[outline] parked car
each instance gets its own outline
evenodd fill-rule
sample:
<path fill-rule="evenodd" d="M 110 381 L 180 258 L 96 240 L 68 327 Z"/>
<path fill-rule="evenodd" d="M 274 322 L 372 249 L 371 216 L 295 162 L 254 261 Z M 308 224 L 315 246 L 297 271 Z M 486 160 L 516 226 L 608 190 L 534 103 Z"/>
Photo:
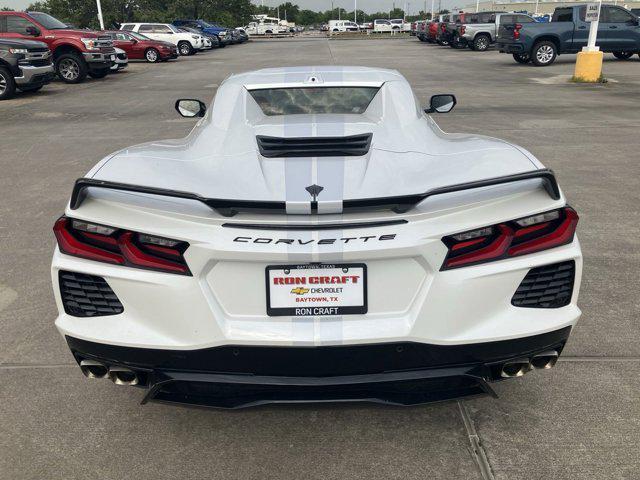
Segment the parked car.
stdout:
<path fill-rule="evenodd" d="M 558 55 L 576 53 L 587 45 L 590 25 L 585 20 L 586 4 L 567 7 L 557 7 L 554 12 L 551 23 L 519 23 L 514 25 L 500 24 L 497 45 L 500 52 L 512 54 L 515 60 L 520 63 L 532 62 L 537 66 L 547 66 L 552 64 Z M 640 52 L 640 22 L 638 17 L 622 7 L 614 5 L 602 5 L 596 45 L 604 52 L 612 52 L 617 59 L 628 59 L 635 53 Z"/>
<path fill-rule="evenodd" d="M 400 32 L 401 26 L 396 24 L 392 24 L 390 20 L 386 19 L 375 19 L 373 23 L 373 32 L 379 33 L 386 32 Z"/>
<path fill-rule="evenodd" d="M 67 83 L 79 83 L 85 80 L 87 75 L 96 78 L 101 78 L 107 75 L 115 59 L 115 52 L 110 38 L 101 35 L 97 32 L 88 30 L 69 30 L 66 25 L 55 18 L 45 13 L 31 12 L 0 11 L 0 38 L 16 38 L 36 40 L 46 43 L 53 55 L 55 71 L 62 80 Z"/>
<path fill-rule="evenodd" d="M 412 33 L 421 41 L 426 42 L 427 40 L 427 20 L 423 20 L 415 22 L 415 32 Z"/>
<path fill-rule="evenodd" d="M 445 16 L 445 14 L 441 14 L 436 18 L 428 22 L 426 26 L 426 41 L 429 43 L 437 43 L 438 36 L 440 29 L 440 24 Z"/>
<path fill-rule="evenodd" d="M 234 408 L 272 402 L 369 401 L 406 405 L 492 393 L 491 383 L 553 368 L 581 314 L 577 305 L 583 262 L 576 230 L 579 216 L 569 205 L 553 173 L 524 148 L 486 136 L 443 133 L 432 117 L 453 110 L 457 100 L 450 94 L 432 96 L 424 112 L 415 108 L 416 97 L 409 83 L 395 70 L 358 67 L 313 66 L 269 69 L 233 75 L 220 84 L 212 107 L 191 98 L 175 102 L 181 116 L 198 119 L 197 126 L 183 139 L 151 142 L 123 149 L 108 156 L 75 184 L 64 214 L 53 223 L 56 241 L 50 272 L 58 315 L 55 323 L 85 376 L 143 388 L 145 400 Z M 334 174 L 299 176 L 295 182 L 282 181 L 283 169 L 315 166 L 316 157 L 326 157 Z M 310 328 L 291 328 L 306 317 Z M 306 128 L 282 129 L 291 121 Z"/>
<path fill-rule="evenodd" d="M 537 22 L 534 18 L 526 14 L 487 12 L 482 12 L 468 15 L 466 21 L 458 26 L 456 36 L 459 43 L 464 44 L 475 51 L 486 51 L 490 46 L 496 42 L 498 29 L 500 24 L 511 24 L 509 25 L 532 23 Z"/>
<path fill-rule="evenodd" d="M 441 38 L 443 43 L 453 48 L 463 48 L 467 45 L 459 38 L 457 30 L 459 25 L 465 23 L 471 14 L 462 12 L 457 14 L 453 14 L 449 16 L 449 21 L 443 23 L 441 29 L 442 29 Z"/>
<path fill-rule="evenodd" d="M 128 67 L 128 57 L 125 51 L 119 48 L 114 47 L 116 52 L 116 59 L 113 66 L 110 69 L 112 73 L 117 72 L 124 69 Z"/>
<path fill-rule="evenodd" d="M 436 39 L 436 43 L 442 46 L 449 46 L 450 43 L 449 36 L 447 29 L 447 25 L 451 22 L 456 23 L 453 22 L 454 14 L 446 14 L 442 15 L 440 20 L 437 24 Z"/>
<path fill-rule="evenodd" d="M 216 35 L 219 39 L 220 47 L 224 47 L 232 43 L 232 39 L 231 34 L 228 28 L 222 27 L 216 24 L 207 22 L 201 19 L 199 20 L 190 20 L 182 19 L 180 20 L 174 20 L 173 25 L 180 27 L 184 26 L 196 29 L 203 33 Z"/>
<path fill-rule="evenodd" d="M 241 28 L 236 28 L 235 30 L 239 36 L 241 40 L 240 44 L 241 43 L 247 42 L 250 38 L 248 33 L 244 30 Z M 304 28 L 302 27 L 296 27 L 299 28 Z"/>
<path fill-rule="evenodd" d="M 52 60 L 52 55 L 46 43 L 36 41 L 0 38 L 0 100 L 5 100 L 13 97 L 16 89 L 26 92 L 35 92 L 51 81 L 56 76 Z"/>
<path fill-rule="evenodd" d="M 209 49 L 216 48 L 220 48 L 220 41 L 218 37 L 214 34 L 206 33 L 197 29 L 190 27 L 182 26 L 184 27 L 179 27 L 180 30 L 189 32 L 203 36 L 205 40 L 205 48 Z"/>
<path fill-rule="evenodd" d="M 338 32 L 355 32 L 359 31 L 358 25 L 354 22 L 347 20 L 329 20 L 329 31 L 337 33 Z"/>
<path fill-rule="evenodd" d="M 170 24 L 154 23 L 126 23 L 121 25 L 120 30 L 129 31 L 140 33 L 152 39 L 169 42 L 175 45 L 180 55 L 186 56 L 194 54 L 203 47 L 204 43 L 203 38 L 200 34 L 195 34 L 187 32 L 182 32 L 175 26 Z"/>
<path fill-rule="evenodd" d="M 152 39 L 134 31 L 112 30 L 108 30 L 101 33 L 108 36 L 112 39 L 114 46 L 125 51 L 129 59 L 144 59 L 152 63 L 178 58 L 177 46 L 171 43 Z"/>
<path fill-rule="evenodd" d="M 406 22 L 402 19 L 392 19 L 388 21 L 390 21 L 392 28 L 393 31 L 410 32 L 411 30 L 411 24 L 410 22 Z"/>

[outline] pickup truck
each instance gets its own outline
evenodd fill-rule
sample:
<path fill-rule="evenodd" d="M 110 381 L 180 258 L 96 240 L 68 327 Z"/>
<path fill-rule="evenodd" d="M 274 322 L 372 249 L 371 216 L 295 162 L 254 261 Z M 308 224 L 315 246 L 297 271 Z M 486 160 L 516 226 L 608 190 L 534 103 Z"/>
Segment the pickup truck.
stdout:
<path fill-rule="evenodd" d="M 497 45 L 500 52 L 512 54 L 515 60 L 520 63 L 532 62 L 535 66 L 547 66 L 552 64 L 558 55 L 576 53 L 587 45 L 590 24 L 585 21 L 586 4 L 566 7 L 557 7 L 554 12 L 551 23 L 501 23 L 498 32 Z M 628 59 L 635 53 L 640 53 L 640 22 L 637 16 L 620 6 L 602 4 L 596 44 L 604 52 L 612 52 L 617 59 Z"/>
<path fill-rule="evenodd" d="M 464 23 L 458 25 L 457 30 L 454 34 L 454 41 L 453 42 L 466 45 L 471 49 L 475 51 L 486 51 L 490 46 L 496 42 L 498 29 L 501 22 L 506 22 L 510 24 L 522 24 L 535 22 L 534 18 L 528 15 L 524 14 L 489 12 L 481 12 L 468 15 Z"/>
<path fill-rule="evenodd" d="M 33 40 L 46 43 L 52 53 L 56 73 L 65 83 L 79 83 L 85 80 L 87 75 L 96 78 L 104 78 L 117 58 L 110 38 L 101 36 L 94 31 L 69 29 L 66 24 L 45 13 L 31 12 L 0 11 L 0 39 L 13 38 Z"/>
<path fill-rule="evenodd" d="M 0 100 L 10 99 L 15 94 L 16 88 L 24 92 L 34 92 L 38 90 L 44 85 L 50 82 L 55 76 L 51 53 L 46 44 L 34 41 L 13 39 L 0 39 Z"/>

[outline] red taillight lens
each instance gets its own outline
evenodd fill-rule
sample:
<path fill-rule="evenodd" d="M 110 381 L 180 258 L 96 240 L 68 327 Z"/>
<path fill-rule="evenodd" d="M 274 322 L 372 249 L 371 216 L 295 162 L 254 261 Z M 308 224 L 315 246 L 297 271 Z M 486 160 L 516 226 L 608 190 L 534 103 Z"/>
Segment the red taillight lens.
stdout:
<path fill-rule="evenodd" d="M 445 237 L 442 240 L 448 248 L 448 253 L 441 270 L 453 269 L 536 252 L 572 243 L 579 217 L 571 207 L 566 207 L 559 210 L 550 211 L 524 218 Z"/>
<path fill-rule="evenodd" d="M 464 25 L 460 27 L 460 35 L 464 35 L 466 30 L 466 28 Z"/>
<path fill-rule="evenodd" d="M 513 38 L 514 40 L 518 40 L 520 37 L 520 29 L 522 28 L 522 24 L 515 24 L 514 29 Z"/>
<path fill-rule="evenodd" d="M 191 275 L 183 255 L 189 245 L 188 243 L 134 232 L 72 219 L 66 217 L 62 217 L 56 221 L 53 229 L 61 252 L 70 255 L 97 261 L 133 267 L 186 275 Z"/>

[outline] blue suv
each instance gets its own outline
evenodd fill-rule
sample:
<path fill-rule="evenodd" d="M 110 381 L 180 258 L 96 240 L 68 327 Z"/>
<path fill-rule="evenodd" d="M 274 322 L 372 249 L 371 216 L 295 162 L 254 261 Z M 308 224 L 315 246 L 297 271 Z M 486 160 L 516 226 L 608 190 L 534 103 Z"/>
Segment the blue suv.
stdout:
<path fill-rule="evenodd" d="M 214 35 L 218 37 L 221 48 L 232 42 L 231 35 L 229 29 L 218 25 L 209 23 L 201 19 L 199 20 L 190 20 L 180 19 L 172 22 L 173 25 L 177 27 L 186 27 L 198 29 L 205 34 Z"/>

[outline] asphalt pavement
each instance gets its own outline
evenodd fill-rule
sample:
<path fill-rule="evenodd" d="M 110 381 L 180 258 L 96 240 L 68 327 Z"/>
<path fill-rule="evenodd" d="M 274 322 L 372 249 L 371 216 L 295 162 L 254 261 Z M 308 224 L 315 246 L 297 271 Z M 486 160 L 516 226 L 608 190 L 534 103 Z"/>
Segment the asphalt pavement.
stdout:
<path fill-rule="evenodd" d="M 537 479 L 640 479 L 640 300 L 637 278 L 640 273 L 640 58 L 621 62 L 606 54 L 604 68 L 607 84 L 591 85 L 569 83 L 576 56 L 561 56 L 551 68 L 526 67 L 495 51 L 480 53 L 424 44 L 415 39 L 334 41 L 323 38 L 293 38 L 255 41 L 161 64 L 132 63 L 127 71 L 79 85 L 51 84 L 39 92 L 0 103 L 0 245 L 0 479 L 241 479 Z M 584 312 L 556 368 L 495 385 L 499 396 L 407 408 L 357 404 L 267 406 L 231 412 L 150 404 L 140 407 L 141 390 L 83 378 L 53 323 L 56 313 L 51 288 L 49 265 L 54 243 L 51 226 L 64 209 L 74 181 L 109 152 L 144 141 L 185 136 L 195 121 L 179 117 L 172 106 L 176 98 L 212 99 L 219 84 L 231 73 L 272 66 L 332 64 L 395 68 L 405 75 L 425 106 L 433 93 L 455 93 L 459 102 L 452 113 L 435 117 L 444 131 L 493 135 L 522 145 L 555 171 L 563 190 L 581 218 L 577 229 L 586 261 L 579 304 Z"/>

